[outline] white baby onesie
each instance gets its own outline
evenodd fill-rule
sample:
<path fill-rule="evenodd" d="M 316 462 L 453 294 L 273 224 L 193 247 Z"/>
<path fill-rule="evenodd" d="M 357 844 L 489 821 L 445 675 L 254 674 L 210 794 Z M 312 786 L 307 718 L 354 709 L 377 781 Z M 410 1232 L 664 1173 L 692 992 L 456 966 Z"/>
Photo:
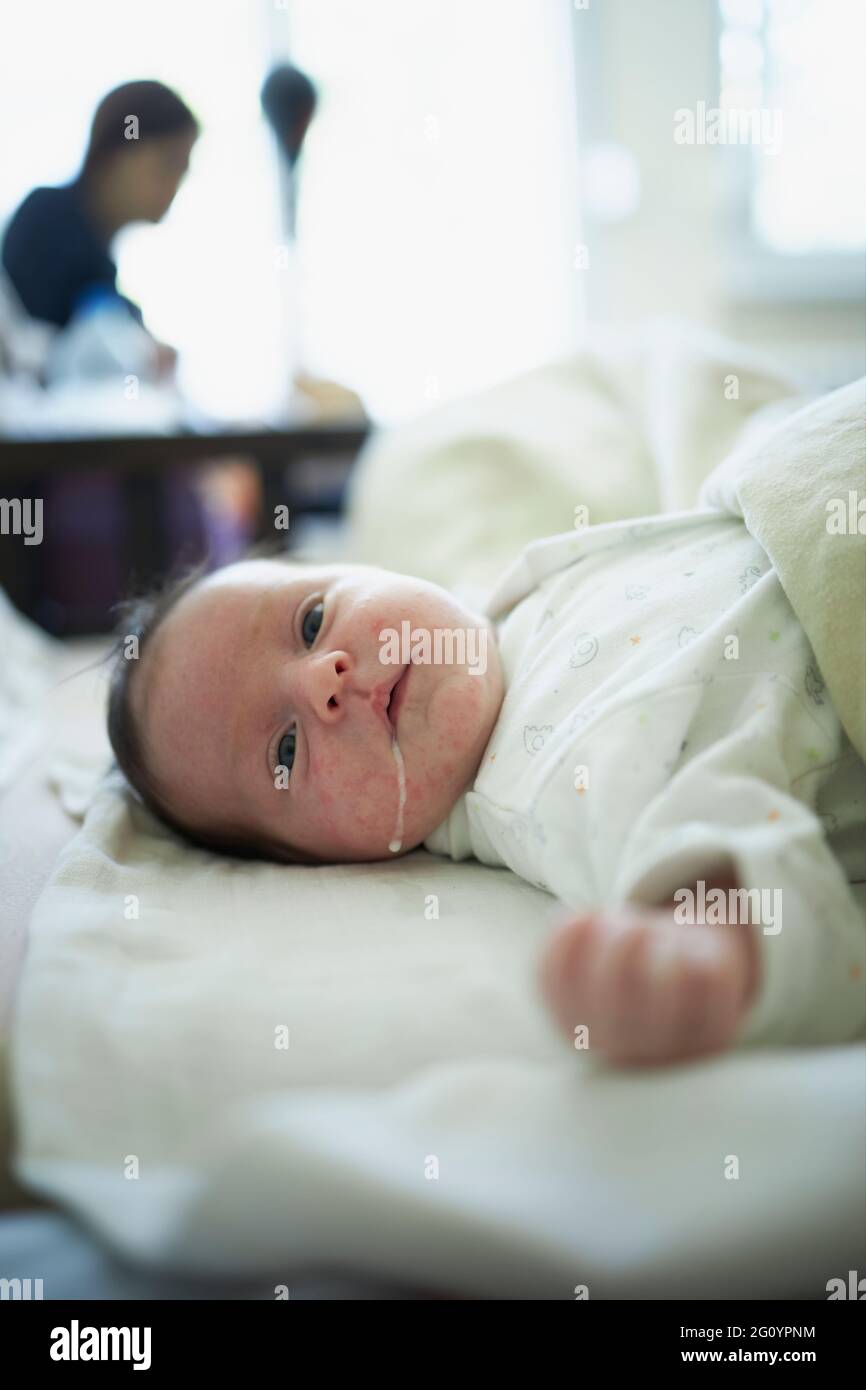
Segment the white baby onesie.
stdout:
<path fill-rule="evenodd" d="M 832 1042 L 858 1037 L 866 1025 L 866 915 L 850 880 L 866 881 L 866 770 L 841 727 L 809 643 L 765 552 L 739 519 L 708 509 L 574 531 L 530 544 L 495 588 L 485 611 L 496 621 L 507 694 L 473 786 L 424 844 L 434 852 L 509 868 L 575 909 L 625 901 L 659 903 L 728 866 L 751 895 L 750 906 L 723 907 L 717 921 L 750 919 L 761 946 L 762 980 L 756 1000 L 742 1023 L 738 1042 Z"/>

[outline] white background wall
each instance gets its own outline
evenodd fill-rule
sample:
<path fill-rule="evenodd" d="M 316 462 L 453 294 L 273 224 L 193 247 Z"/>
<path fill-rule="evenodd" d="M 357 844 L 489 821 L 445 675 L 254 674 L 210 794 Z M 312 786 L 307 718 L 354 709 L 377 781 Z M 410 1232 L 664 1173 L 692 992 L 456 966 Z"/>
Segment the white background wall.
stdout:
<path fill-rule="evenodd" d="M 585 203 L 582 216 L 590 263 L 585 274 L 588 323 L 631 323 L 653 314 L 687 314 L 784 357 L 794 369 L 832 384 L 864 373 L 864 329 L 863 274 L 849 303 L 828 302 L 812 295 L 805 270 L 801 286 L 792 285 L 792 298 L 772 304 L 756 299 L 734 301 L 728 273 L 733 244 L 726 153 L 720 146 L 678 145 L 673 141 L 673 112 L 704 102 L 713 107 L 718 103 L 718 6 L 715 0 L 589 0 L 588 9 L 573 8 L 580 128 L 585 154 L 598 142 L 615 142 L 633 153 L 640 178 L 640 202 L 630 217 L 607 224 Z M 838 172 L 840 177 L 863 181 L 863 162 Z M 826 41 L 831 51 L 838 42 L 829 28 Z M 833 158 L 832 114 L 827 159 Z"/>
<path fill-rule="evenodd" d="M 582 282 L 573 272 L 573 248 L 579 237 L 577 194 L 577 128 L 569 3 L 561 0 L 288 0 L 271 11 L 275 53 L 295 59 L 321 86 L 321 106 L 309 136 L 300 185 L 298 232 L 305 349 L 313 366 L 349 381 L 361 390 L 377 413 L 391 417 L 423 409 L 439 399 L 466 393 L 572 349 L 582 325 Z"/>

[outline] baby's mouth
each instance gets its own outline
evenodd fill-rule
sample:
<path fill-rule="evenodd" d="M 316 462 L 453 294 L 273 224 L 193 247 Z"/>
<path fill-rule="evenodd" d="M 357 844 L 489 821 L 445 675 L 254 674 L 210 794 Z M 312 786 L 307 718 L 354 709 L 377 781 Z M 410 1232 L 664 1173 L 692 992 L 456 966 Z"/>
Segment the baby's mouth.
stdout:
<path fill-rule="evenodd" d="M 386 715 L 392 727 L 396 732 L 398 714 L 403 702 L 407 680 L 407 674 L 410 668 L 406 665 L 400 673 L 391 690 L 388 703 L 386 707 Z"/>
<path fill-rule="evenodd" d="M 393 736 L 395 729 L 395 721 L 401 698 L 397 693 L 397 689 L 407 668 L 402 666 L 395 674 L 392 680 L 377 687 L 372 698 L 373 707 Z"/>

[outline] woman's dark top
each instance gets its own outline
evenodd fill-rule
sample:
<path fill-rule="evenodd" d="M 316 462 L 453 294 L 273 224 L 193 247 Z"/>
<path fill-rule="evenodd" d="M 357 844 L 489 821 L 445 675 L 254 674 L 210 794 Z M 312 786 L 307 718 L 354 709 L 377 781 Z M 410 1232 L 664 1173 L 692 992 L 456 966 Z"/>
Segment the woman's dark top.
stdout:
<path fill-rule="evenodd" d="M 31 317 L 63 327 L 69 322 L 83 298 L 97 288 L 116 294 L 116 265 L 109 255 L 107 246 L 89 217 L 82 201 L 80 185 L 74 182 L 57 188 L 38 188 L 31 192 L 20 206 L 7 227 L 2 250 L 2 262 L 7 275 L 24 307 Z M 140 322 L 140 310 L 128 300 L 123 300 Z"/>

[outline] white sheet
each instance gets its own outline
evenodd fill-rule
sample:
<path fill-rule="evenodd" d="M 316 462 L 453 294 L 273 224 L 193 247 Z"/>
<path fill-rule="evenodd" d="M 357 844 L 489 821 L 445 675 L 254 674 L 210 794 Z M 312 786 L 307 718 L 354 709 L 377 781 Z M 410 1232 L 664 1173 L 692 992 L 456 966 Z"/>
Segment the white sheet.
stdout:
<path fill-rule="evenodd" d="M 475 1294 L 572 1297 L 575 1284 L 588 1283 L 591 1295 L 714 1295 L 729 1284 L 742 1297 L 804 1289 L 820 1298 L 826 1280 L 856 1264 L 863 1223 L 863 1047 L 741 1057 L 639 1076 L 608 1071 L 559 1042 L 534 989 L 534 961 L 550 919 L 550 898 L 505 872 L 438 861 L 420 851 L 402 863 L 327 869 L 249 867 L 182 848 L 108 783 L 101 790 L 37 909 L 14 1034 L 14 1081 L 20 1131 L 19 1178 L 70 1205 L 126 1255 L 184 1270 L 241 1274 L 291 1261 L 335 1263 Z M 288 1049 L 275 1048 L 275 1028 L 289 1027 Z M 740 1162 L 739 1180 L 724 1177 L 729 1154 Z M 127 1178 L 131 1155 L 140 1176 Z"/>
<path fill-rule="evenodd" d="M 12 784 L 21 769 L 34 754 L 44 734 L 44 717 L 43 700 L 54 679 L 60 644 L 33 625 L 25 622 L 4 592 L 0 590 L 0 748 L 0 795 Z"/>

